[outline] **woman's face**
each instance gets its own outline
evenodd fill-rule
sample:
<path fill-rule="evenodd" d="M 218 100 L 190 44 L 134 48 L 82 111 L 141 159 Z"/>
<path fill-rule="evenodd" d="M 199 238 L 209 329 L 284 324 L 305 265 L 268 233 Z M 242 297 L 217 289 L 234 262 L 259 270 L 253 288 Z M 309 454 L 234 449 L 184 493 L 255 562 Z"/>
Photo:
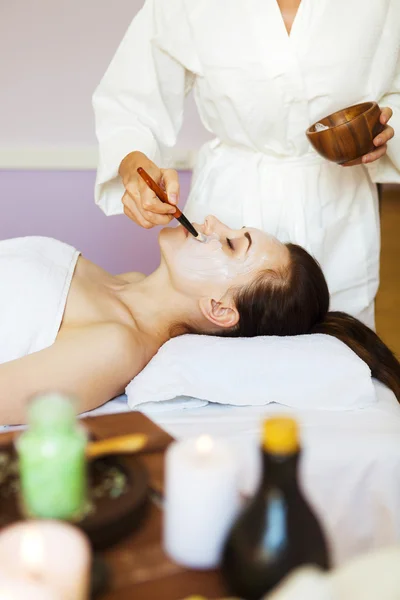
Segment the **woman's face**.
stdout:
<path fill-rule="evenodd" d="M 172 282 L 175 288 L 189 295 L 197 297 L 222 297 L 229 288 L 250 283 L 258 272 L 264 269 L 284 267 L 289 261 L 289 253 L 286 246 L 273 237 L 257 229 L 247 228 L 232 230 L 215 218 L 211 216 L 206 218 L 203 225 L 194 224 L 197 229 L 208 237 L 206 244 L 199 242 L 181 226 L 176 228 L 165 228 L 160 235 L 160 244 L 162 255 L 169 271 Z"/>

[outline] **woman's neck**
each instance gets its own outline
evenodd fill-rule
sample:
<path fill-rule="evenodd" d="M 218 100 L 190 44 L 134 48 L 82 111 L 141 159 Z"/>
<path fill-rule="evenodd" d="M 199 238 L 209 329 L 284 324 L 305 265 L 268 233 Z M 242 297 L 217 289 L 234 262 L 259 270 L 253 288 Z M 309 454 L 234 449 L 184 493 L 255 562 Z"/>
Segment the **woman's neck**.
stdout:
<path fill-rule="evenodd" d="M 168 275 L 164 269 L 159 268 L 149 276 L 145 277 L 140 280 L 126 283 L 117 293 L 120 300 L 127 308 L 132 317 L 135 327 L 139 333 L 151 338 L 160 346 L 171 338 L 171 331 L 175 325 L 179 325 L 190 319 L 193 319 L 193 300 L 180 293 L 172 287 Z"/>

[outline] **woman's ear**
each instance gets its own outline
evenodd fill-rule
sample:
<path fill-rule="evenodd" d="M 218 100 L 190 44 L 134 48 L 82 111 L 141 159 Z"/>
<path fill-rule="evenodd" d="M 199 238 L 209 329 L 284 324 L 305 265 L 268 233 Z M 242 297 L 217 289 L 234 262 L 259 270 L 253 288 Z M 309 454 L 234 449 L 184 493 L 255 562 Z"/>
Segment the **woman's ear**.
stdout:
<path fill-rule="evenodd" d="M 239 321 L 239 314 L 235 306 L 232 301 L 224 297 L 219 301 L 212 299 L 202 298 L 199 303 L 201 312 L 207 320 L 217 326 L 224 328 L 230 328 L 235 326 Z"/>

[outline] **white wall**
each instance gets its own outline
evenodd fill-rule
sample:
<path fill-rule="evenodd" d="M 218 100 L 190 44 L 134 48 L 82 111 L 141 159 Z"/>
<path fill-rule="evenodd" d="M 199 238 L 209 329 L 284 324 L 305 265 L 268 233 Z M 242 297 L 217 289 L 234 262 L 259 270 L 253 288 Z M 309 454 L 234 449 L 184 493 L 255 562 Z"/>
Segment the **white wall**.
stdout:
<path fill-rule="evenodd" d="M 94 125 L 91 104 L 91 96 L 131 20 L 143 3 L 143 0 L 0 0 L 0 167 L 66 167 L 92 167 L 96 162 Z M 193 150 L 209 137 L 199 122 L 193 101 L 188 99 L 185 124 L 177 145 L 178 155 L 184 155 L 187 150 Z"/>

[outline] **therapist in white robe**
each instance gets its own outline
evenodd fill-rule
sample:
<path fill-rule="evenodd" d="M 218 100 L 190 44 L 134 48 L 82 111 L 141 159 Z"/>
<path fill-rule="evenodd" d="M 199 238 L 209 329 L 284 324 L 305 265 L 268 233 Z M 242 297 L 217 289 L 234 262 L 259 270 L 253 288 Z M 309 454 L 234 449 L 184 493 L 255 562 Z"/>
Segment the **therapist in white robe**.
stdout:
<path fill-rule="evenodd" d="M 171 209 L 157 200 L 135 171 L 141 165 L 158 181 L 164 181 L 171 202 L 176 203 L 180 194 L 177 172 L 163 169 L 182 123 L 185 96 L 192 88 L 203 125 L 216 136 L 200 149 L 185 213 L 192 221 L 203 222 L 204 217 L 212 213 L 232 227 L 259 227 L 284 240 L 301 244 L 320 261 L 331 289 L 331 310 L 344 310 L 374 327 L 374 299 L 378 288 L 380 245 L 377 182 L 400 182 L 400 138 L 387 142 L 395 133 L 387 120 L 396 127 L 400 117 L 400 0 L 191 0 L 147 0 L 127 32 L 93 98 L 100 151 L 95 200 L 107 215 L 124 213 L 144 227 L 169 223 Z M 324 116 L 349 105 L 370 100 L 378 101 L 385 130 L 375 139 L 376 150 L 363 158 L 361 165 L 344 168 L 320 158 L 311 147 L 304 133 L 308 126 Z"/>

